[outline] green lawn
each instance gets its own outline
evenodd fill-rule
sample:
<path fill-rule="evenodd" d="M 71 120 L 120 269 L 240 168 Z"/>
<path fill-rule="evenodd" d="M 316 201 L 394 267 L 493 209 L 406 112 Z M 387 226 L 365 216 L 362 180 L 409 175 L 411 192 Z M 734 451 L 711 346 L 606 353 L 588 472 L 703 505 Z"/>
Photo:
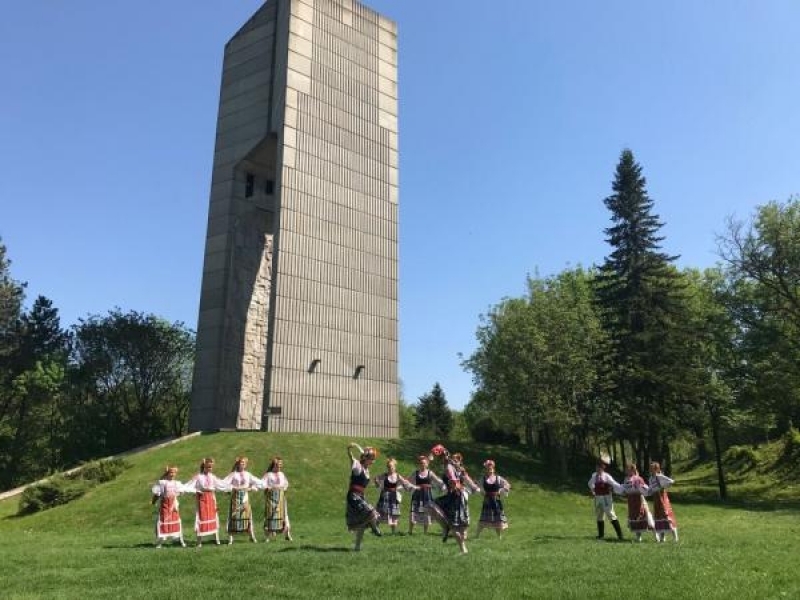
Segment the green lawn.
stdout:
<path fill-rule="evenodd" d="M 470 445 L 464 447 L 469 469 L 477 476 L 479 460 L 489 455 L 497 460 L 499 474 L 509 477 L 514 488 L 506 503 L 511 527 L 500 540 L 487 530 L 479 540 L 469 540 L 469 555 L 460 556 L 453 540 L 443 544 L 438 535 L 366 537 L 362 553 L 351 552 L 351 538 L 344 526 L 344 496 L 348 478 L 347 439 L 290 434 L 228 433 L 203 436 L 128 459 L 133 466 L 116 480 L 98 487 L 71 504 L 23 518 L 16 517 L 17 498 L 0 503 L 0 594 L 4 598 L 174 598 L 257 595 L 278 598 L 639 598 L 800 598 L 800 576 L 795 572 L 800 524 L 796 511 L 747 510 L 681 501 L 681 473 L 674 473 L 677 482 L 672 495 L 682 541 L 657 544 L 648 537 L 642 544 L 597 541 L 589 497 L 584 491 L 590 473 L 578 474 L 575 485 L 555 485 L 544 464 L 507 450 Z M 193 500 L 185 496 L 181 507 L 189 548 L 173 546 L 156 550 L 152 544 L 153 513 L 149 489 L 167 462 L 178 463 L 182 481 L 194 472 L 201 456 L 214 455 L 218 474 L 225 474 L 238 453 L 250 456 L 252 472 L 260 475 L 272 454 L 282 454 L 291 485 L 289 499 L 295 541 L 252 544 L 240 538 L 231 546 L 193 548 Z M 372 440 L 383 451 L 376 467 L 391 453 L 399 458 L 401 474 L 412 471 L 413 457 L 430 445 L 404 440 L 387 442 Z M 480 496 L 470 501 L 474 520 L 480 512 Z M 254 493 L 256 514 L 260 516 L 264 500 Z M 221 518 L 225 517 L 226 495 L 220 494 Z M 617 504 L 619 517 L 625 518 L 624 502 Z"/>

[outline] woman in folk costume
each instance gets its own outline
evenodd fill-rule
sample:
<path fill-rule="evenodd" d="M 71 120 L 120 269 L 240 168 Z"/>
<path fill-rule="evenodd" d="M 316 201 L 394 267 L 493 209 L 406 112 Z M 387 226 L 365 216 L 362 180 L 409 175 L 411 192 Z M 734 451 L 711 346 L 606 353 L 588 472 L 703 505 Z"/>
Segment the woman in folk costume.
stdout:
<path fill-rule="evenodd" d="M 604 539 L 604 516 L 610 520 L 619 540 L 623 539 L 622 530 L 614 510 L 612 493 L 622 494 L 622 486 L 617 482 L 606 471 L 610 463 L 610 457 L 604 454 L 598 459 L 596 470 L 592 475 L 588 483 L 590 492 L 593 497 L 594 508 L 597 524 L 598 539 Z"/>
<path fill-rule="evenodd" d="M 348 446 L 348 453 L 351 463 L 351 468 L 348 491 L 346 497 L 346 522 L 348 530 L 354 532 L 354 551 L 360 551 L 365 530 L 368 526 L 377 537 L 382 535 L 378 526 L 379 514 L 371 504 L 364 498 L 364 492 L 368 485 L 370 480 L 369 468 L 377 457 L 378 453 L 377 449 L 369 447 L 363 449 L 358 445 L 351 442 Z M 353 455 L 353 449 L 358 450 L 358 460 Z"/>
<path fill-rule="evenodd" d="M 465 555 L 468 551 L 466 545 L 467 531 L 470 521 L 468 501 L 469 494 L 467 488 L 472 491 L 479 491 L 478 487 L 469 476 L 462 464 L 462 457 L 460 453 L 451 454 L 439 443 L 432 450 L 433 455 L 438 456 L 445 463 L 445 468 L 442 478 L 446 486 L 447 492 L 436 499 L 430 508 L 431 516 L 443 525 L 443 542 L 452 533 L 456 539 L 460 551 Z"/>
<path fill-rule="evenodd" d="M 283 462 L 281 456 L 276 456 L 272 459 L 267 471 L 262 478 L 265 489 L 265 503 L 264 530 L 268 541 L 275 538 L 278 533 L 283 534 L 287 541 L 292 541 L 291 529 L 286 498 L 286 491 L 289 486 L 289 482 L 282 470 Z"/>
<path fill-rule="evenodd" d="M 401 487 L 408 491 L 412 491 L 416 490 L 416 486 L 412 484 L 406 479 L 397 473 L 397 460 L 390 457 L 387 461 L 387 470 L 384 474 L 380 475 L 375 478 L 375 484 L 380 490 L 379 498 L 377 508 L 381 521 L 387 523 L 390 527 L 392 534 L 395 534 L 400 514 L 400 506 L 402 498 L 401 493 L 398 488 Z"/>
<path fill-rule="evenodd" d="M 417 460 L 418 468 L 408 479 L 416 488 L 412 495 L 410 512 L 409 517 L 409 535 L 413 535 L 413 529 L 416 524 L 422 524 L 424 533 L 427 533 L 431 520 L 431 516 L 429 512 L 429 507 L 433 504 L 434 500 L 432 492 L 432 485 L 435 484 L 440 488 L 444 489 L 444 482 L 431 470 L 429 470 L 429 458 L 424 455 L 420 455 Z"/>
<path fill-rule="evenodd" d="M 171 539 L 178 540 L 182 547 L 186 546 L 182 532 L 182 524 L 179 509 L 178 496 L 188 490 L 176 478 L 179 468 L 168 464 L 160 480 L 151 487 L 152 495 L 151 504 L 158 504 L 158 512 L 155 525 L 156 547 L 160 548 L 163 541 Z"/>
<path fill-rule="evenodd" d="M 220 545 L 219 532 L 219 520 L 216 496 L 216 491 L 231 492 L 231 487 L 212 473 L 214 458 L 208 457 L 201 460 L 199 473 L 192 478 L 186 485 L 187 491 L 194 491 L 196 495 L 196 507 L 194 531 L 196 535 L 198 548 L 202 547 L 203 537 L 214 535 L 215 544 Z"/>
<path fill-rule="evenodd" d="M 480 535 L 483 528 L 494 528 L 499 538 L 508 526 L 503 504 L 502 497 L 510 492 L 511 487 L 508 481 L 496 474 L 496 466 L 493 460 L 489 459 L 484 462 L 485 473 L 480 483 L 484 496 L 480 518 L 477 529 L 476 538 Z"/>
<path fill-rule="evenodd" d="M 623 483 L 623 491 L 627 499 L 628 517 L 628 522 L 629 528 L 634 535 L 637 542 L 641 542 L 642 534 L 648 530 L 653 528 L 653 518 L 649 510 L 645 497 L 649 490 L 649 486 L 645 482 L 643 478 L 639 475 L 637 466 L 633 463 L 629 463 L 626 469 L 626 477 Z"/>
<path fill-rule="evenodd" d="M 673 480 L 662 473 L 660 464 L 657 462 L 650 463 L 650 477 L 649 481 L 650 493 L 653 497 L 656 537 L 656 542 L 663 542 L 664 540 L 666 531 L 671 531 L 675 542 L 678 542 L 678 534 L 677 525 L 671 505 L 669 497 L 666 490 L 675 482 Z"/>
<path fill-rule="evenodd" d="M 227 525 L 228 539 L 228 544 L 232 544 L 234 540 L 234 535 L 238 533 L 248 533 L 253 544 L 257 542 L 254 532 L 252 517 L 252 510 L 248 492 L 264 488 L 264 482 L 247 471 L 248 457 L 236 457 L 232 472 L 223 481 L 231 487 L 231 499 Z"/>

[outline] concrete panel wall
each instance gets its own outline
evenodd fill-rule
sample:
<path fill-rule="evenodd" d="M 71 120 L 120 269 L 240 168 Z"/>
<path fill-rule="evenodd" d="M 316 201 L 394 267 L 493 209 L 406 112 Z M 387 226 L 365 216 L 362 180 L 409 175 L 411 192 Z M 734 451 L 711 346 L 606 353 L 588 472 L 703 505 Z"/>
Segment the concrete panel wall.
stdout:
<path fill-rule="evenodd" d="M 190 429 L 213 429 L 221 427 L 260 428 L 263 409 L 264 374 L 267 368 L 267 326 L 272 274 L 273 236 L 274 217 L 255 205 L 258 194 L 246 197 L 248 167 L 242 164 L 267 137 L 269 132 L 268 114 L 270 110 L 276 40 L 276 4 L 265 4 L 228 43 L 225 49 L 218 116 L 197 338 L 197 355 L 193 382 Z"/>
<path fill-rule="evenodd" d="M 397 49 L 395 24 L 353 0 L 269 0 L 226 45 L 221 88 L 198 333 L 198 350 L 190 418 L 190 429 L 237 428 L 391 437 L 398 434 L 397 215 L 398 188 L 397 103 Z M 273 197 L 265 197 L 262 187 L 267 180 L 274 188 Z"/>
<path fill-rule="evenodd" d="M 393 24 L 358 2 L 338 0 L 292 0 L 290 12 L 287 93 L 287 120 L 283 129 L 284 145 L 293 148 L 293 163 L 283 162 L 282 179 L 272 369 L 267 426 L 270 431 L 305 431 L 336 434 L 391 437 L 397 435 L 397 205 L 396 146 L 389 134 L 397 134 L 396 31 Z"/>

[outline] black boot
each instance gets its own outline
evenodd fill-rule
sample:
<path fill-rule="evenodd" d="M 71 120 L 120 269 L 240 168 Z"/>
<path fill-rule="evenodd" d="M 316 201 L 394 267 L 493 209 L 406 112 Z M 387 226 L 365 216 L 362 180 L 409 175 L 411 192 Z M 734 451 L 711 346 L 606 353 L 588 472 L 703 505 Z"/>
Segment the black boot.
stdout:
<path fill-rule="evenodd" d="M 372 532 L 375 536 L 380 537 L 382 536 L 382 532 L 379 528 L 377 521 L 372 521 L 370 524 L 370 528 Z"/>
<path fill-rule="evenodd" d="M 614 520 L 611 522 L 614 529 L 615 531 L 619 540 L 623 540 L 623 535 L 620 524 L 618 520 Z"/>
<path fill-rule="evenodd" d="M 604 521 L 597 521 L 597 530 L 598 532 L 597 539 L 603 539 L 604 537 Z"/>
<path fill-rule="evenodd" d="M 450 532 L 450 528 L 446 525 L 443 529 L 443 533 L 442 540 L 443 543 L 446 542 L 449 536 Z"/>

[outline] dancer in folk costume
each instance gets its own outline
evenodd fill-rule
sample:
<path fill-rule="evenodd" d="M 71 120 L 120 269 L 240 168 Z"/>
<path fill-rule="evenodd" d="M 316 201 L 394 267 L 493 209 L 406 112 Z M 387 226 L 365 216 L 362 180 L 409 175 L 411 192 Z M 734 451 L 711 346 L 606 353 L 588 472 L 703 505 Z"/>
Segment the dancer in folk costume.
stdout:
<path fill-rule="evenodd" d="M 265 504 L 264 527 L 267 541 L 275 538 L 278 533 L 283 534 L 287 541 L 292 541 L 291 528 L 286 497 L 286 491 L 290 485 L 283 471 L 283 462 L 281 456 L 274 456 L 267 470 L 262 479 L 265 487 Z"/>
<path fill-rule="evenodd" d="M 650 477 L 649 481 L 650 493 L 653 497 L 654 511 L 654 516 L 656 535 L 656 541 L 660 543 L 664 541 L 666 531 L 671 531 L 675 542 L 678 542 L 678 533 L 676 520 L 672 509 L 670 500 L 666 490 L 675 482 L 661 472 L 661 465 L 657 462 L 650 463 Z"/>
<path fill-rule="evenodd" d="M 439 443 L 432 450 L 432 454 L 439 457 L 445 466 L 442 478 L 446 486 L 447 492 L 436 499 L 429 509 L 431 514 L 443 527 L 443 542 L 452 533 L 456 539 L 460 550 L 464 555 L 468 552 L 466 545 L 467 531 L 470 521 L 468 501 L 469 491 L 479 491 L 478 487 L 469 476 L 462 464 L 462 457 L 460 453 L 451 454 Z"/>
<path fill-rule="evenodd" d="M 496 474 L 496 466 L 493 460 L 489 459 L 484 462 L 485 473 L 479 483 L 484 495 L 480 519 L 477 528 L 476 539 L 480 534 L 483 528 L 494 528 L 499 538 L 502 534 L 502 531 L 508 528 L 507 518 L 505 514 L 502 497 L 510 492 L 511 487 L 509 482 L 502 477 Z"/>
<path fill-rule="evenodd" d="M 171 539 L 178 540 L 182 547 L 186 546 L 183 536 L 181 518 L 179 512 L 179 506 L 178 495 L 187 491 L 184 485 L 176 479 L 178 468 L 173 465 L 167 465 L 161 479 L 151 487 L 152 495 L 151 504 L 158 504 L 158 512 L 155 525 L 155 533 L 156 537 L 155 544 L 157 548 L 161 547 L 163 541 Z"/>
<path fill-rule="evenodd" d="M 227 492 L 231 491 L 231 487 L 212 473 L 214 458 L 209 457 L 203 459 L 200 464 L 199 473 L 192 478 L 186 485 L 187 491 L 194 491 L 196 495 L 195 531 L 198 548 L 202 547 L 203 537 L 214 535 L 216 545 L 220 545 L 219 532 L 219 520 L 216 496 L 216 491 Z"/>
<path fill-rule="evenodd" d="M 248 533 L 252 542 L 257 542 L 254 532 L 252 517 L 252 510 L 248 492 L 264 488 L 264 482 L 247 471 L 248 457 L 236 457 L 232 472 L 224 479 L 225 483 L 231 486 L 231 499 L 227 525 L 228 539 L 228 544 L 232 544 L 234 540 L 234 535 L 238 533 Z"/>
<path fill-rule="evenodd" d="M 378 453 L 377 449 L 369 447 L 363 449 L 357 444 L 351 442 L 348 446 L 348 453 L 351 463 L 351 468 L 348 492 L 346 496 L 346 522 L 348 530 L 354 532 L 354 551 L 360 551 L 365 530 L 368 526 L 377 537 L 382 535 L 378 526 L 379 514 L 375 509 L 365 498 L 364 493 L 370 481 L 369 468 L 377 457 Z M 358 450 L 359 458 L 354 458 L 353 449 Z"/>
<path fill-rule="evenodd" d="M 409 517 L 409 535 L 412 535 L 415 524 L 422 524 L 424 533 L 427 533 L 432 519 L 428 509 L 433 503 L 432 485 L 436 485 L 440 488 L 445 489 L 443 482 L 429 467 L 429 458 L 424 455 L 420 455 L 417 460 L 418 468 L 410 475 L 409 480 L 416 488 L 412 495 Z"/>
<path fill-rule="evenodd" d="M 380 490 L 379 498 L 377 508 L 380 516 L 380 520 L 388 524 L 391 530 L 392 534 L 395 534 L 400 514 L 400 506 L 402 499 L 401 493 L 398 488 L 401 487 L 412 492 L 418 488 L 406 479 L 397 473 L 397 463 L 396 459 L 390 457 L 387 461 L 387 471 L 375 478 L 375 484 Z"/>
<path fill-rule="evenodd" d="M 593 497 L 594 508 L 597 524 L 598 539 L 604 539 L 604 516 L 610 520 L 619 540 L 623 539 L 622 530 L 614 510 L 612 493 L 622 494 L 622 487 L 606 470 L 610 464 L 610 458 L 606 455 L 601 455 L 597 462 L 597 466 L 588 483 L 590 492 Z"/>
<path fill-rule="evenodd" d="M 641 542 L 643 533 L 654 528 L 653 519 L 645 498 L 649 491 L 649 487 L 645 482 L 643 478 L 639 475 L 637 466 L 633 463 L 629 463 L 626 468 L 626 477 L 623 483 L 623 492 L 627 498 L 628 518 L 628 522 L 629 528 L 634 535 L 637 542 Z"/>

